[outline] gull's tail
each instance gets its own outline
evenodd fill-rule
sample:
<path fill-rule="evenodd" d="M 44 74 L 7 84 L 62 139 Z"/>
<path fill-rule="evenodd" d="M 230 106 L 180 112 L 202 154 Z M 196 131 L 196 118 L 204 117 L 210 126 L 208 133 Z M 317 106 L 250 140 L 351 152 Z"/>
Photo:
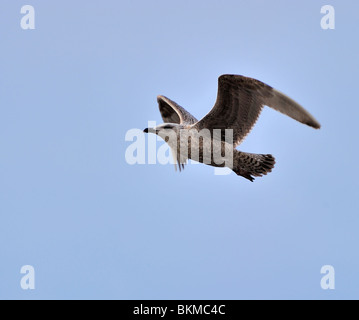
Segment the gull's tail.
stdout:
<path fill-rule="evenodd" d="M 271 172 L 274 167 L 275 163 L 275 159 L 272 155 L 254 154 L 242 152 L 235 150 L 236 151 L 234 155 L 233 171 L 237 174 L 253 182 L 255 177 L 260 177 L 267 174 L 267 173 Z"/>

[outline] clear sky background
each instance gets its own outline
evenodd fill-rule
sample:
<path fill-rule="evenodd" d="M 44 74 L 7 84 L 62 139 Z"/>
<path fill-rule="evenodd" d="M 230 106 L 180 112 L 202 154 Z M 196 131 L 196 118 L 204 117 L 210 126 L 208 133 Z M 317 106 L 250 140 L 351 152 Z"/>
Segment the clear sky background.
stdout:
<path fill-rule="evenodd" d="M 264 1 L 109 1 L 31 1 L 1 0 L 0 12 L 0 299 L 359 299 L 359 291 L 358 120 L 359 25 L 358 21 L 359 1 Z M 248 152 L 273 154 L 277 161 L 274 171 L 252 183 L 236 175 L 214 176 L 213 168 L 203 165 L 190 165 L 181 173 L 175 172 L 172 165 L 127 165 L 124 152 L 130 143 L 125 141 L 125 133 L 132 128 L 145 129 L 149 120 L 161 122 L 156 100 L 158 94 L 166 95 L 200 118 L 210 110 L 216 98 L 218 76 L 225 73 L 240 74 L 260 79 L 298 101 L 322 123 L 322 129 L 317 131 L 267 108 L 240 149 Z M 36 270 L 36 290 L 26 292 L 20 288 L 20 267 L 31 264 Z M 36 9 L 36 30 L 20 29 L 20 8 L 27 3 Z M 336 272 L 336 290 L 322 291 L 320 270 L 323 265 L 333 265 Z M 336 9 L 336 30 L 322 30 L 320 8 L 328 3 Z"/>

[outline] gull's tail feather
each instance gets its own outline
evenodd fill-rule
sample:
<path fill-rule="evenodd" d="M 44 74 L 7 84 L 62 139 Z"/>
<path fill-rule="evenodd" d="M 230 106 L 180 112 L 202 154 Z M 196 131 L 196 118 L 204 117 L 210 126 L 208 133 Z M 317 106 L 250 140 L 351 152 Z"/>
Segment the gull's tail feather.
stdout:
<path fill-rule="evenodd" d="M 236 174 L 241 176 L 253 182 L 255 177 L 260 177 L 267 174 L 273 170 L 275 163 L 275 159 L 272 155 L 254 154 L 236 151 L 234 157 L 234 166 L 233 170 Z"/>

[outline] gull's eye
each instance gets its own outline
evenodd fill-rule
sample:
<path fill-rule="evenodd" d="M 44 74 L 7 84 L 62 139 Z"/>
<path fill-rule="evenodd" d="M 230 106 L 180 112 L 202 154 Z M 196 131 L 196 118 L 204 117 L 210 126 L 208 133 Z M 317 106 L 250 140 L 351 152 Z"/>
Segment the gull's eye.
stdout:
<path fill-rule="evenodd" d="M 173 127 L 168 125 L 169 126 L 165 126 L 162 128 L 166 130 L 169 129 L 173 129 Z"/>

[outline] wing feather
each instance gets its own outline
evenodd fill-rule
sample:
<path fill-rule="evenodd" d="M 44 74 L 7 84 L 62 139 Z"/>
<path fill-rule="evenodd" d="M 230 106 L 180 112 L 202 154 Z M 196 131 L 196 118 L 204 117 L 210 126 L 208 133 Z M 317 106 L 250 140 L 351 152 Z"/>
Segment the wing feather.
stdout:
<path fill-rule="evenodd" d="M 301 106 L 289 97 L 258 80 L 238 75 L 221 75 L 218 81 L 218 93 L 216 102 L 212 110 L 201 120 L 192 126 L 199 130 L 206 128 L 211 130 L 218 129 L 222 129 L 222 139 L 224 139 L 224 129 L 233 129 L 233 142 L 234 146 L 239 145 L 249 133 L 254 126 L 264 106 L 266 105 L 300 122 L 308 125 L 314 128 L 320 128 L 320 124 Z"/>
<path fill-rule="evenodd" d="M 164 96 L 158 96 L 157 99 L 159 105 L 159 109 L 164 122 L 165 123 L 172 123 L 192 125 L 198 121 L 197 119 L 182 107 L 180 106 L 175 102 Z"/>

